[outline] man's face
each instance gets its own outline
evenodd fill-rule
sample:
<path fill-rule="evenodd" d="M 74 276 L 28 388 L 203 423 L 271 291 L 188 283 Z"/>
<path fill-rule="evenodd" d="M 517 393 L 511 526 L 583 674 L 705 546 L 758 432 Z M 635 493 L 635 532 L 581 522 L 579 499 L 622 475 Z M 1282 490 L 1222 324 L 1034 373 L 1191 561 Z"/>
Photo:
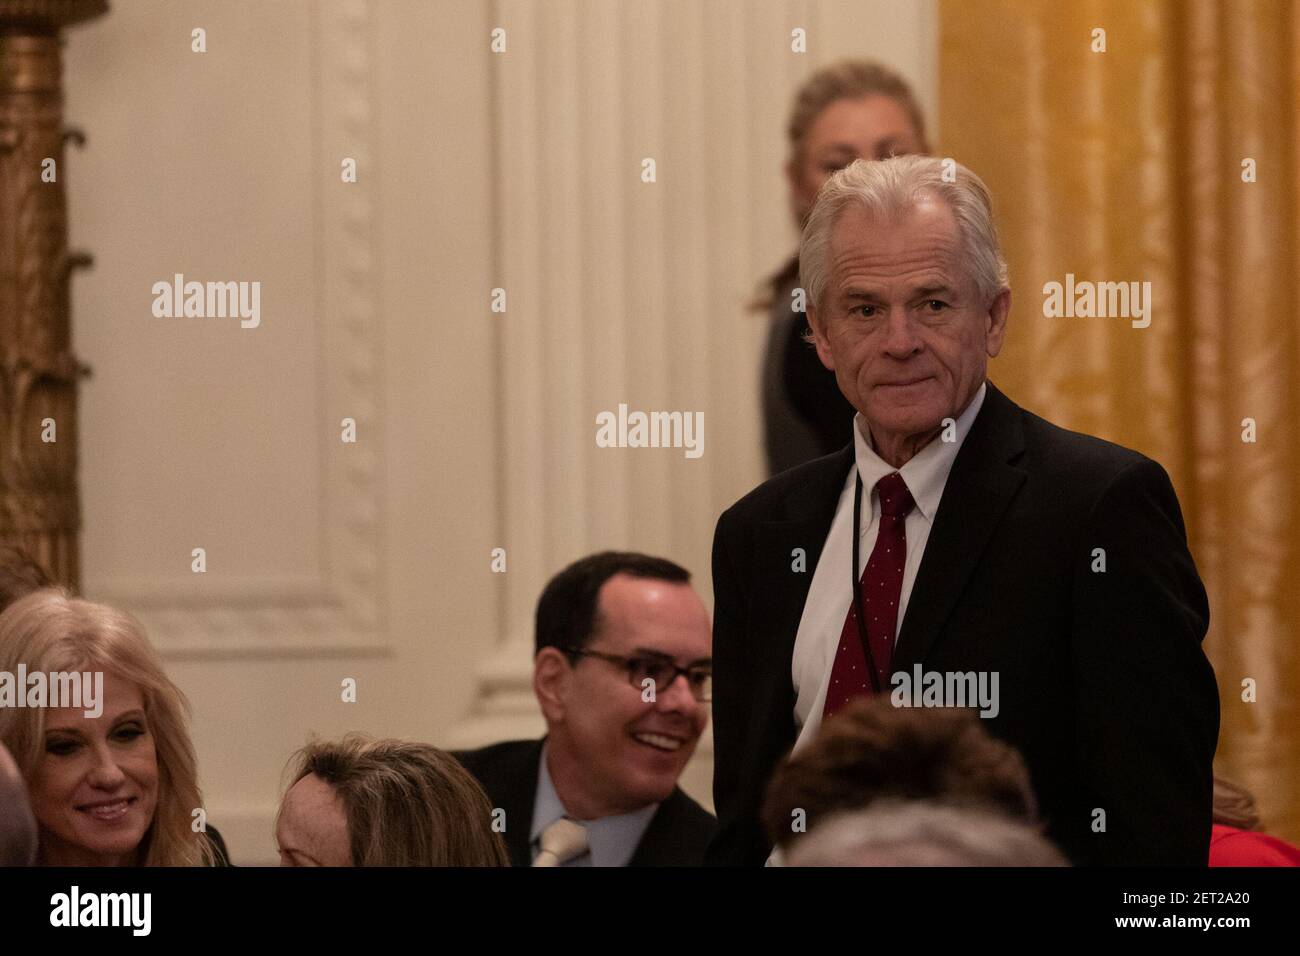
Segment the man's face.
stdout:
<path fill-rule="evenodd" d="M 31 804 L 41 832 L 42 862 L 48 865 L 135 865 L 140 845 L 154 818 L 159 792 L 159 774 L 153 733 L 145 714 L 143 696 L 138 685 L 110 671 L 104 674 L 104 704 L 100 717 L 86 717 L 83 708 L 52 708 L 47 717 L 43 754 L 31 781 Z"/>
<path fill-rule="evenodd" d="M 589 804 L 602 807 L 608 813 L 624 813 L 668 798 L 707 724 L 709 704 L 696 701 L 683 674 L 667 686 L 654 687 L 654 701 L 645 701 L 643 689 L 632 684 L 626 666 L 586 655 L 570 665 L 555 683 L 557 703 L 546 703 L 550 735 L 548 746 L 565 749 L 571 763 L 583 768 L 582 780 L 569 782 L 586 790 Z M 585 650 L 621 656 L 664 655 L 682 667 L 711 663 L 711 626 L 704 606 L 690 585 L 618 574 L 606 582 L 598 595 L 597 631 Z"/>
<path fill-rule="evenodd" d="M 877 93 L 858 98 L 836 100 L 820 112 L 807 132 L 799 157 L 787 165 L 786 173 L 791 189 L 792 206 L 797 222 L 802 225 L 813 205 L 821 187 L 831 175 L 858 159 L 875 160 L 925 151 L 925 147 L 906 110 L 893 98 Z"/>
<path fill-rule="evenodd" d="M 955 218 L 945 202 L 925 198 L 903 213 L 899 221 L 876 222 L 860 207 L 848 207 L 834 225 L 829 253 L 829 282 L 821 308 L 809 307 L 819 358 L 833 371 L 843 395 L 867 419 L 877 450 L 889 451 L 926 441 L 946 417 L 957 417 L 985 379 L 988 358 L 999 354 L 1011 295 L 1005 291 L 990 304 L 982 301 L 965 261 Z"/>

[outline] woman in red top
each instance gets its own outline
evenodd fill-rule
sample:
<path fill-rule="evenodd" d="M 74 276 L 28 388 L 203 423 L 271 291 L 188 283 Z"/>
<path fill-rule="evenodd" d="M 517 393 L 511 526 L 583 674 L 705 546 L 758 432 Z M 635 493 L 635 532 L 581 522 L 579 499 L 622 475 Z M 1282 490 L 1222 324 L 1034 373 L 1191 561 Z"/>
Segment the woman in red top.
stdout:
<path fill-rule="evenodd" d="M 1245 867 L 1300 866 L 1300 849 L 1272 836 L 1254 831 L 1260 823 L 1253 796 L 1243 788 L 1216 776 L 1214 780 L 1213 821 L 1209 860 L 1209 867 Z"/>

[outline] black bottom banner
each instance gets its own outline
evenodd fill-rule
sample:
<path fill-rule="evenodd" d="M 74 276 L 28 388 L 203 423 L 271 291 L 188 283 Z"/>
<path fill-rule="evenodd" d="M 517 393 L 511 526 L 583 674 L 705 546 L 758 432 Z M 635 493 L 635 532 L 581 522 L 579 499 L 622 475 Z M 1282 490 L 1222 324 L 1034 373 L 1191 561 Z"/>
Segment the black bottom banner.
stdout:
<path fill-rule="evenodd" d="M 100 939 L 116 946 L 165 942 L 338 942 L 346 938 L 381 942 L 400 932 L 430 942 L 534 942 L 608 926 L 607 943 L 640 938 L 650 946 L 677 931 L 680 940 L 771 943 L 784 938 L 816 948 L 829 923 L 874 940 L 1043 939 L 1045 933 L 1057 936 L 1198 934 L 1227 941 L 1259 929 L 1279 931 L 1290 925 L 1300 893 L 1300 871 L 1292 869 L 1137 870 L 907 869 L 602 870 L 582 869 L 536 874 L 519 870 L 396 870 L 235 868 L 182 870 L 0 869 L 0 918 L 6 943 L 30 938 L 86 944 Z"/>

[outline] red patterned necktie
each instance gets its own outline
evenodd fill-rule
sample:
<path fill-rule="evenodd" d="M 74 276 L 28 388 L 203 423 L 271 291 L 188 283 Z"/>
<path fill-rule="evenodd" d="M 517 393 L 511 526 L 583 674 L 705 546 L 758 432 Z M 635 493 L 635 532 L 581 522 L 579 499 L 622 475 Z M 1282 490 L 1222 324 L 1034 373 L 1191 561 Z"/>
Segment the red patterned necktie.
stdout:
<path fill-rule="evenodd" d="M 887 688 L 893 650 L 906 555 L 905 518 L 914 506 L 914 500 L 901 475 L 895 472 L 880 479 L 875 487 L 881 506 L 881 517 L 877 537 L 859 584 L 866 616 L 866 630 L 881 689 Z M 834 661 L 823 714 L 825 720 L 853 699 L 873 693 L 856 620 L 856 607 L 851 604 L 845 621 Z"/>

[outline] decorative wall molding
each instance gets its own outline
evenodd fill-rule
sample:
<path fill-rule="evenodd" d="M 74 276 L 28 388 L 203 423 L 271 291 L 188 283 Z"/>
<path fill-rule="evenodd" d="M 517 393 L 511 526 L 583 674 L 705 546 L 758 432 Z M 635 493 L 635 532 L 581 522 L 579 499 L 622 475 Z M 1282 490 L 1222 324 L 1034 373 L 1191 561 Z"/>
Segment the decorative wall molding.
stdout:
<path fill-rule="evenodd" d="M 137 578 L 104 578 L 92 596 L 135 610 L 165 658 L 247 657 L 386 653 L 382 563 L 382 494 L 381 322 L 376 275 L 377 244 L 374 223 L 374 121 L 372 61 L 372 12 L 369 0 L 332 0 L 311 3 L 312 85 L 315 141 L 311 153 L 311 214 L 318 228 L 314 251 L 315 315 L 319 418 L 311 424 L 321 433 L 319 460 L 308 465 L 319 469 L 322 497 L 320 538 L 303 545 L 321 551 L 321 578 L 249 579 L 214 590 L 180 589 Z M 338 438 L 343 417 L 355 418 L 361 441 L 345 445 Z M 342 158 L 355 158 L 359 171 L 356 183 L 341 183 Z"/>

